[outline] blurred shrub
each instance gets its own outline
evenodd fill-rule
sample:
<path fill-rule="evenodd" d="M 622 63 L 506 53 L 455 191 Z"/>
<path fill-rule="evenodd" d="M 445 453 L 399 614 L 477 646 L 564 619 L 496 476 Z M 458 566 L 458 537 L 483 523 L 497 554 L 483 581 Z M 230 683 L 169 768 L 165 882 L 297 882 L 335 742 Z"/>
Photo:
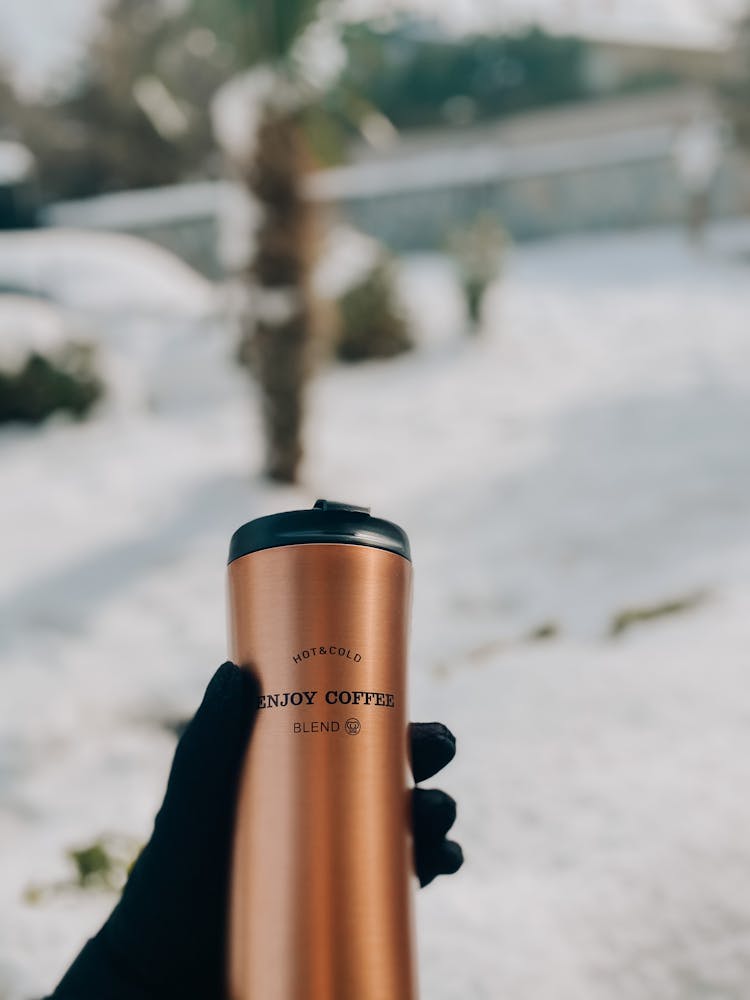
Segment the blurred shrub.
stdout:
<path fill-rule="evenodd" d="M 59 894 L 82 890 L 106 890 L 121 891 L 140 852 L 142 845 L 130 837 L 112 834 L 105 834 L 88 844 L 68 849 L 66 855 L 74 870 L 70 878 L 52 883 L 28 885 L 24 892 L 24 900 L 30 904 L 39 904 Z"/>
<path fill-rule="evenodd" d="M 476 332 L 480 327 L 484 300 L 489 286 L 501 277 L 510 238 L 504 227 L 494 218 L 484 215 L 464 229 L 456 230 L 449 241 L 449 250 L 454 260 L 465 304 L 471 332 Z"/>
<path fill-rule="evenodd" d="M 335 349 L 336 356 L 341 360 L 351 362 L 373 359 L 389 358 L 410 350 L 414 346 L 406 320 L 399 305 L 395 287 L 392 263 L 386 255 L 380 255 L 372 267 L 361 280 L 342 295 L 338 301 L 340 327 Z"/>
<path fill-rule="evenodd" d="M 113 883 L 113 877 L 117 867 L 109 848 L 103 841 L 99 840 L 86 846 L 68 850 L 68 856 L 75 866 L 76 874 L 76 884 L 81 887 L 99 886 L 110 887 Z"/>
<path fill-rule="evenodd" d="M 38 424 L 57 412 L 65 412 L 79 419 L 83 419 L 103 394 L 104 386 L 95 369 L 93 350 L 88 344 L 68 343 L 45 355 L 33 350 L 15 371 L 0 370 L 0 423 L 17 422 Z"/>
<path fill-rule="evenodd" d="M 83 198 L 110 191 L 163 185 L 197 177 L 216 176 L 221 168 L 211 130 L 209 108 L 212 95 L 235 69 L 233 48 L 197 24 L 188 4 L 163 0 L 109 0 L 100 11 L 76 76 L 62 90 L 40 96 L 16 94 L 0 70 L 0 124 L 24 142 L 37 158 L 40 191 L 44 200 Z"/>
<path fill-rule="evenodd" d="M 576 100 L 589 96 L 591 90 L 586 71 L 588 44 L 580 38 L 552 35 L 535 26 L 512 33 L 465 35 L 458 38 L 435 22 L 406 14 L 378 22 L 358 22 L 345 26 L 342 39 L 348 56 L 342 84 L 379 110 L 399 129 L 446 124 L 464 124 L 471 120 L 493 119 L 525 109 Z"/>
<path fill-rule="evenodd" d="M 530 629 L 526 636 L 527 641 L 534 642 L 548 641 L 556 638 L 560 635 L 561 629 L 559 623 L 554 620 L 546 620 Z"/>

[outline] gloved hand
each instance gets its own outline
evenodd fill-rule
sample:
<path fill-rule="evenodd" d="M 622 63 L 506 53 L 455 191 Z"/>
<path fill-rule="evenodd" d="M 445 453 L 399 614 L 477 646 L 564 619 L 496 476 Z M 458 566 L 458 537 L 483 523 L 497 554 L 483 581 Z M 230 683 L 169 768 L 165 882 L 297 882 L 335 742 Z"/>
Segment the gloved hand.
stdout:
<path fill-rule="evenodd" d="M 120 899 L 102 929 L 85 946 L 52 995 L 57 1000 L 223 1000 L 227 895 L 236 786 L 256 710 L 257 682 L 250 672 L 225 662 L 210 681 L 201 705 L 178 742 L 162 807 L 156 817 L 153 834 L 135 864 Z M 439 874 L 456 872 L 463 860 L 460 845 L 444 839 L 455 818 L 455 801 L 441 791 L 414 789 L 415 868 L 423 886 Z M 412 768 L 416 782 L 424 780 L 443 768 L 455 755 L 455 739 L 448 729 L 439 723 L 410 724 Z"/>

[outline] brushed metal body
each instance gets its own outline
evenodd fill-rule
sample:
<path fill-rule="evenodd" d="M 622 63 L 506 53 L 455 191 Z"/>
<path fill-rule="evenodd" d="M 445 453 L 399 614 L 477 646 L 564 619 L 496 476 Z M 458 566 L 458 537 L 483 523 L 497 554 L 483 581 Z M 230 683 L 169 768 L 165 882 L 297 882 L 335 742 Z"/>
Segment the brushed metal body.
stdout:
<path fill-rule="evenodd" d="M 393 552 L 354 544 L 310 543 L 259 550 L 235 560 L 229 567 L 230 651 L 234 661 L 257 672 L 263 693 L 316 692 L 314 705 L 259 708 L 241 781 L 234 846 L 230 910 L 229 983 L 231 1000 L 413 1000 L 417 998 L 412 902 L 414 888 L 410 782 L 407 751 L 406 662 L 411 598 L 411 563 Z M 326 691 L 392 693 L 394 705 L 326 703 Z M 294 723 L 310 725 L 315 722 L 338 723 L 338 731 L 294 732 Z M 347 731 L 346 720 L 358 720 L 359 732 Z"/>

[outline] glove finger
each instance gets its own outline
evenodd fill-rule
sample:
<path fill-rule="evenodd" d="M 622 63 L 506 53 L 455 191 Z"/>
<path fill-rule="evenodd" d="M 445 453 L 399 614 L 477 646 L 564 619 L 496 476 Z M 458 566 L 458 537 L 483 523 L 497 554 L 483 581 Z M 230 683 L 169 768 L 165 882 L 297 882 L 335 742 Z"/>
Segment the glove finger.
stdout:
<path fill-rule="evenodd" d="M 456 803 L 454 799 L 443 791 L 436 789 L 424 789 L 416 788 L 413 792 L 413 821 L 414 837 L 417 850 L 423 847 L 429 847 L 441 841 L 455 822 L 456 816 Z"/>
<path fill-rule="evenodd" d="M 120 901 L 104 929 L 105 939 L 117 963 L 131 970 L 136 981 L 172 989 L 191 980 L 200 993 L 202 986 L 193 979 L 198 970 L 210 978 L 221 974 L 227 885 L 237 782 L 257 706 L 258 683 L 251 672 L 226 662 L 214 674 L 199 708 L 180 739 L 174 757 L 163 804 L 157 816 L 151 838 L 135 864 Z"/>
<path fill-rule="evenodd" d="M 218 668 L 209 683 L 200 706 L 180 737 L 173 760 L 164 801 L 155 823 L 155 834 L 160 834 L 159 825 L 187 817 L 199 805 L 219 807 L 222 813 L 233 809 L 233 803 L 226 803 L 224 799 L 227 784 L 236 778 L 249 737 L 257 706 L 258 682 L 253 673 L 228 662 Z"/>
<path fill-rule="evenodd" d="M 409 727 L 409 740 L 412 770 L 415 781 L 419 782 L 431 777 L 445 767 L 454 758 L 456 751 L 456 738 L 444 724 L 437 722 L 430 723 L 411 723 Z"/>
<path fill-rule="evenodd" d="M 444 840 L 431 849 L 418 854 L 416 868 L 421 887 L 426 886 L 440 874 L 452 874 L 458 871 L 464 860 L 462 849 L 459 844 L 453 841 Z"/>

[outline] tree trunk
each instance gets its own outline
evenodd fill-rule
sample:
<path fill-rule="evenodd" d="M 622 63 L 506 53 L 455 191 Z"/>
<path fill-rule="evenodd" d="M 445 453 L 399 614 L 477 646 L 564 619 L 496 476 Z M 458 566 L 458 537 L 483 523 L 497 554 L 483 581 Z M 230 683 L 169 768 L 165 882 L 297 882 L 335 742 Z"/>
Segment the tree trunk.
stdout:
<path fill-rule="evenodd" d="M 247 165 L 243 179 L 262 213 L 247 274 L 249 289 L 249 311 L 243 335 L 241 355 L 257 377 L 260 386 L 265 440 L 265 472 L 272 480 L 295 483 L 303 453 L 302 433 L 305 403 L 305 391 L 311 367 L 313 315 L 311 299 L 312 237 L 312 209 L 304 197 L 302 186 L 308 167 L 307 145 L 298 119 L 293 113 L 268 109 L 257 132 L 253 160 Z"/>

